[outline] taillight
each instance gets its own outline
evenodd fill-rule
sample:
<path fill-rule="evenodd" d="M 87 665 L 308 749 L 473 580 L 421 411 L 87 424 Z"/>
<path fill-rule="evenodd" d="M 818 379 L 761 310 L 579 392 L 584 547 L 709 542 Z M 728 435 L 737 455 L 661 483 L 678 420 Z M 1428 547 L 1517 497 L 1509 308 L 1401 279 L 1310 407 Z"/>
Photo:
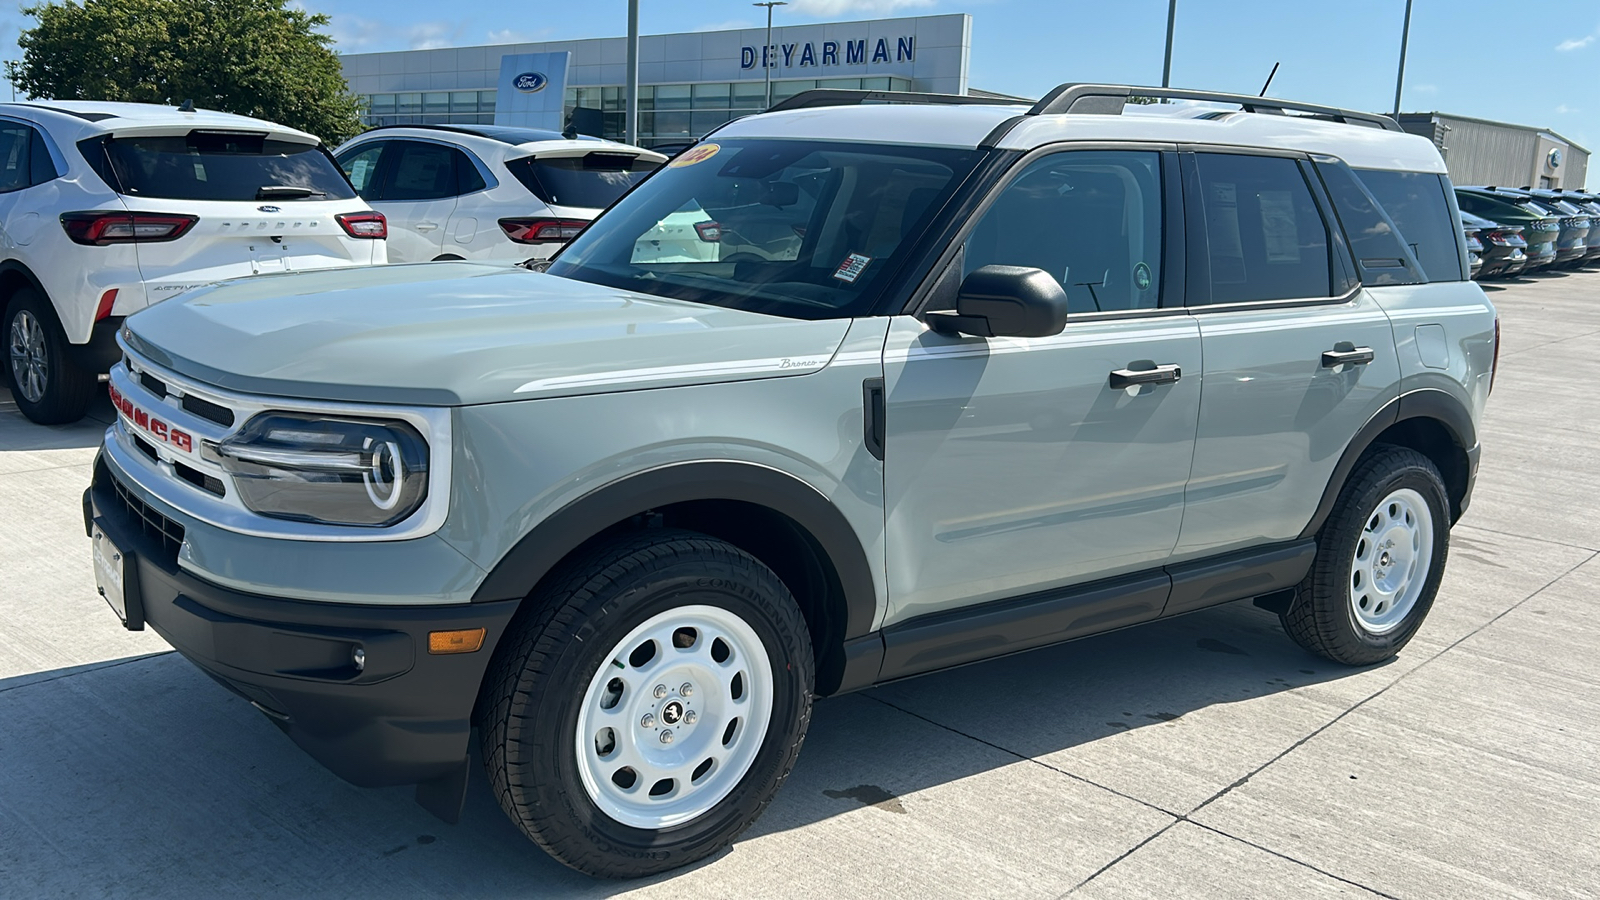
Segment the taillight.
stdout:
<path fill-rule="evenodd" d="M 199 219 L 193 215 L 128 212 L 109 212 L 88 211 L 64 213 L 59 217 L 62 225 L 71 240 L 78 244 L 100 246 L 122 243 L 159 242 L 175 240 L 192 228 Z"/>
<path fill-rule="evenodd" d="M 1489 392 L 1491 394 L 1498 371 L 1498 361 L 1500 353 L 1501 339 L 1501 325 L 1499 316 L 1496 315 L 1494 326 L 1494 335 L 1493 340 L 1494 344 Z"/>
<path fill-rule="evenodd" d="M 359 239 L 385 239 L 387 235 L 387 222 L 384 214 L 374 211 L 358 212 L 338 214 L 334 217 L 349 237 Z"/>
<path fill-rule="evenodd" d="M 694 228 L 700 240 L 704 242 L 720 242 L 721 233 L 720 228 L 720 224 L 714 221 L 704 221 L 695 224 Z"/>
<path fill-rule="evenodd" d="M 545 218 L 505 218 L 499 220 L 499 224 L 510 240 L 517 243 L 528 244 L 565 243 L 578 235 L 589 223 L 584 220 L 576 220 Z"/>

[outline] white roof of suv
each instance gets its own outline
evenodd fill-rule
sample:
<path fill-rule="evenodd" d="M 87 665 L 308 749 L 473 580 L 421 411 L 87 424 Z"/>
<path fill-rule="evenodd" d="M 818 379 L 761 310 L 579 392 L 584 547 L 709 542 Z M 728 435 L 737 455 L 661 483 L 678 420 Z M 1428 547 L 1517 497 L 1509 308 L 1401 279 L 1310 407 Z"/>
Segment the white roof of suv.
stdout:
<path fill-rule="evenodd" d="M 1029 110 L 1026 106 L 974 103 L 943 105 L 954 98 L 862 105 L 816 105 L 775 111 L 730 122 L 708 139 L 753 137 L 911 144 L 930 146 L 976 147 L 990 139 L 997 148 L 1026 150 L 1061 141 L 1155 141 L 1293 150 L 1334 155 L 1355 167 L 1441 173 L 1447 171 L 1436 147 L 1428 139 L 1399 131 L 1392 121 L 1384 126 L 1379 116 L 1264 99 L 1151 88 L 1118 88 L 1125 94 L 1179 96 L 1175 103 L 1117 109 L 1101 103 L 1086 111 L 1053 111 L 1047 98 Z M 993 140 L 996 129 L 1012 120 L 1019 120 Z M 854 102 L 869 102 L 875 98 L 861 95 Z M 1301 109 L 1315 111 L 1312 115 L 1295 113 Z"/>
<path fill-rule="evenodd" d="M 82 137 L 105 133 L 134 134 L 145 132 L 171 133 L 176 125 L 196 128 L 247 129 L 253 132 L 264 132 L 276 139 L 305 143 L 319 143 L 319 137 L 270 121 L 235 114 L 199 109 L 187 112 L 173 106 L 142 103 L 69 100 L 0 102 L 0 112 L 24 115 L 49 124 L 55 134 L 74 127 Z"/>

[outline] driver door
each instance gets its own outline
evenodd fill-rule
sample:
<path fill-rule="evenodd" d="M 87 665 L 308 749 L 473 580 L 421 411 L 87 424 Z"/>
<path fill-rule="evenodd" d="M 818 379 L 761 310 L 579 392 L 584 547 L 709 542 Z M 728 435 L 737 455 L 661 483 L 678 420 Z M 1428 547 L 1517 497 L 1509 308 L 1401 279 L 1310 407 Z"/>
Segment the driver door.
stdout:
<path fill-rule="evenodd" d="M 1064 285 L 1071 306 L 1065 331 L 1045 338 L 945 337 L 908 315 L 892 319 L 885 349 L 886 425 L 885 478 L 888 623 L 1158 567 L 1170 556 L 1178 539 L 1199 411 L 1200 337 L 1196 321 L 1178 306 L 1178 271 L 1165 278 L 1166 222 L 1182 223 L 1167 207 L 1170 157 L 1155 149 L 1069 151 L 1048 155 L 1026 165 L 995 194 L 935 290 L 935 309 L 951 305 L 959 278 L 986 264 L 1042 268 Z M 1165 598 L 1110 609 L 1084 609 L 1098 630 L 1156 617 Z M 1171 382 L 1113 389 L 1113 371 L 1175 366 Z"/>

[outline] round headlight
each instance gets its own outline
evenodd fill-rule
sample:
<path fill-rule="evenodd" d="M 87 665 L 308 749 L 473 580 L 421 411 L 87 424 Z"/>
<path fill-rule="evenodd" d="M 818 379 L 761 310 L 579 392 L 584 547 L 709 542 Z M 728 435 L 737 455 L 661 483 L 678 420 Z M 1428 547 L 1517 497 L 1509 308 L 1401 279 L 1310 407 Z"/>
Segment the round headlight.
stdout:
<path fill-rule="evenodd" d="M 395 524 L 415 512 L 427 497 L 428 447 L 421 435 L 406 422 L 273 412 L 254 416 L 239 432 L 216 446 L 223 468 L 232 475 L 240 499 L 251 511 L 270 517 L 320 523 L 379 527 Z"/>

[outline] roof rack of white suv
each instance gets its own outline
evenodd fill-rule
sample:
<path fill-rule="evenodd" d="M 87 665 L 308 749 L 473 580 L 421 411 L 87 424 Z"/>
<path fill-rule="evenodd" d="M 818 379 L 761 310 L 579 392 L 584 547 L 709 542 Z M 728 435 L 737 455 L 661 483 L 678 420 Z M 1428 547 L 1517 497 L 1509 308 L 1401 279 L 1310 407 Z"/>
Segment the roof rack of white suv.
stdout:
<path fill-rule="evenodd" d="M 1084 114 L 1120 115 L 1130 97 L 1238 104 L 1244 112 L 1284 115 L 1293 112 L 1342 123 L 1359 125 L 1397 132 L 1403 131 L 1397 122 L 1387 116 L 1313 104 L 1246 95 L 1184 89 L 1102 84 L 1068 83 L 1054 88 L 1027 110 L 1025 115 Z M 769 111 L 775 111 L 869 103 L 1019 105 L 1026 102 L 984 97 L 907 92 L 828 89 L 817 89 L 799 93 L 772 106 Z"/>

